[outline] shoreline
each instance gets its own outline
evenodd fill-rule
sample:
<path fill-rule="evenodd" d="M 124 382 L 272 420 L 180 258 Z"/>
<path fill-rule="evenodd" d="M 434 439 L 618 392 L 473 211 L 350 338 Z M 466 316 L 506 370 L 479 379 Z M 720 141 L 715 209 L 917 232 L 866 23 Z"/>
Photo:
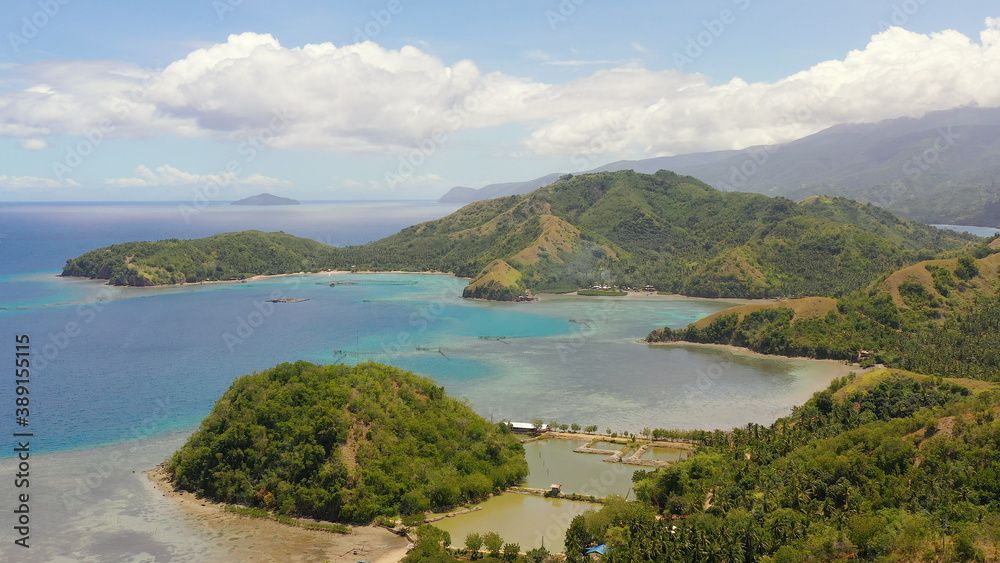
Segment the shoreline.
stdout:
<path fill-rule="evenodd" d="M 88 278 L 81 276 L 64 276 L 60 273 L 54 277 L 66 280 L 77 280 L 95 282 L 102 282 L 101 285 L 116 288 L 148 289 L 161 288 L 178 288 L 188 286 L 241 283 L 276 278 L 296 276 L 342 275 L 357 274 L 365 275 L 372 274 L 405 274 L 428 275 L 447 275 L 461 279 L 472 279 L 455 276 L 452 272 L 430 271 L 403 271 L 399 270 L 383 271 L 371 271 L 327 270 L 318 272 L 310 272 L 302 271 L 290 273 L 257 275 L 242 279 L 218 280 L 208 280 L 196 282 L 186 282 L 175 284 L 160 284 L 145 286 L 115 285 L 110 284 L 109 280 L 97 278 Z"/>
<path fill-rule="evenodd" d="M 636 342 L 650 346 L 662 346 L 691 347 L 695 348 L 704 347 L 724 350 L 736 354 L 774 359 L 795 360 L 806 361 L 812 363 L 819 363 L 840 368 L 842 375 L 846 375 L 850 370 L 860 375 L 878 368 L 862 368 L 858 363 L 848 363 L 844 360 L 814 358 L 803 356 L 787 356 L 761 353 L 750 349 L 729 344 L 689 342 L 684 341 L 666 342 L 648 342 L 643 339 Z"/>
<path fill-rule="evenodd" d="M 202 498 L 197 498 L 193 493 L 175 490 L 164 468 L 161 464 L 143 472 L 148 487 L 165 498 L 178 510 L 197 521 L 199 525 L 212 533 L 217 545 L 229 544 L 227 553 L 219 554 L 223 560 L 258 560 L 354 562 L 364 560 L 376 563 L 398 563 L 412 546 L 408 539 L 379 526 L 350 526 L 352 533 L 347 535 L 298 527 L 268 519 L 244 517 L 224 511 L 225 504 Z M 303 522 L 320 522 L 311 519 L 299 518 Z"/>

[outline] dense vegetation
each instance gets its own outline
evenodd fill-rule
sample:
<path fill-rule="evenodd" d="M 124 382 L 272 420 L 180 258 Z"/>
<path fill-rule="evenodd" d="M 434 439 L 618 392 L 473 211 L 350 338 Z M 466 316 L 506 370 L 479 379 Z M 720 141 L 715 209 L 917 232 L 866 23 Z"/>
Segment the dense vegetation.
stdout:
<path fill-rule="evenodd" d="M 606 563 L 656 561 L 829 561 L 853 559 L 889 561 L 968 561 L 997 558 L 1000 534 L 1000 391 L 975 381 L 954 381 L 883 369 L 855 380 L 852 375 L 837 381 L 787 417 L 767 427 L 754 424 L 728 432 L 701 433 L 703 442 L 696 455 L 656 472 L 635 474 L 638 503 L 610 502 L 603 509 L 575 518 L 566 534 L 567 554 L 576 562 L 585 546 L 607 542 L 611 548 L 602 560 Z M 968 386 L 981 390 L 973 396 Z"/>
<path fill-rule="evenodd" d="M 985 247 L 979 260 L 969 256 L 954 260 L 939 260 L 920 264 L 895 272 L 870 288 L 843 296 L 828 311 L 816 306 L 811 313 L 802 310 L 801 301 L 726 310 L 682 329 L 663 329 L 652 332 L 647 338 L 648 342 L 679 341 L 734 344 L 763 353 L 841 359 L 858 359 L 862 350 L 871 354 L 862 361 L 871 364 L 879 363 L 922 373 L 1000 381 L 1000 258 L 991 247 Z"/>
<path fill-rule="evenodd" d="M 866 286 L 884 273 L 913 262 L 964 248 L 978 239 L 903 220 L 877 207 L 841 198 L 813 198 L 801 203 L 756 194 L 720 192 L 695 179 L 660 170 L 654 176 L 627 171 L 569 176 L 529 194 L 476 202 L 442 219 L 417 225 L 374 243 L 347 249 L 354 263 L 375 269 L 391 269 L 405 266 L 447 271 L 470 277 L 481 276 L 499 258 L 522 273 L 521 285 L 533 289 L 569 283 L 583 288 L 599 283 L 635 287 L 650 284 L 660 290 L 705 297 L 749 297 L 806 295 L 839 295 Z"/>
<path fill-rule="evenodd" d="M 171 239 L 153 242 L 130 242 L 117 244 L 87 252 L 76 258 L 68 260 L 62 275 L 109 280 L 110 285 L 141 286 L 162 285 L 217 280 L 241 279 L 252 276 L 312 271 L 335 267 L 338 255 L 336 249 L 318 242 L 281 233 L 264 233 L 257 230 L 216 235 L 202 239 L 188 240 Z"/>
<path fill-rule="evenodd" d="M 839 296 L 866 286 L 883 274 L 908 264 L 965 250 L 981 239 L 902 220 L 878 207 L 841 198 L 811 198 L 801 203 L 755 194 L 718 191 L 696 179 L 661 170 L 652 176 L 625 171 L 569 176 L 529 194 L 472 203 L 447 217 L 410 227 L 394 235 L 365 245 L 334 248 L 282 234 L 232 233 L 195 241 L 166 241 L 122 244 L 89 252 L 68 262 L 63 275 L 109 279 L 111 283 L 137 285 L 237 278 L 251 274 L 311 271 L 322 268 L 378 270 L 421 270 L 450 272 L 473 279 L 466 296 L 510 300 L 526 289 L 563 291 L 597 284 L 636 287 L 651 285 L 659 290 L 702 297 Z"/>
<path fill-rule="evenodd" d="M 369 521 L 378 516 L 406 515 L 478 499 L 521 480 L 528 472 L 523 448 L 504 424 L 494 425 L 475 414 L 467 404 L 450 398 L 430 380 L 392 367 L 378 364 L 320 366 L 300 361 L 238 378 L 182 448 L 172 458 L 167 466 L 178 487 L 216 500 L 272 510 L 284 515 L 304 515 L 328 520 Z"/>

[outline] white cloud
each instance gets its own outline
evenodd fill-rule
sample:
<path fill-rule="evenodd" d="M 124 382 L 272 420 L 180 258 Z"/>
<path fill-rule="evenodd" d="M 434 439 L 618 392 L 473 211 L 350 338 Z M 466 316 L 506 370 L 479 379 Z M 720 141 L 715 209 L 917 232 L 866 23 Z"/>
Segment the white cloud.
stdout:
<path fill-rule="evenodd" d="M 71 179 L 66 179 L 62 181 L 51 178 L 28 176 L 16 176 L 0 175 L 0 189 L 6 190 L 41 189 L 45 189 L 67 187 L 80 187 L 80 184 Z"/>
<path fill-rule="evenodd" d="M 978 44 L 954 30 L 925 35 L 894 27 L 874 37 L 865 49 L 850 52 L 843 60 L 826 61 L 774 83 L 750 83 L 737 79 L 714 87 L 704 76 L 689 86 L 665 93 L 654 103 L 623 104 L 615 108 L 599 108 L 556 118 L 535 130 L 526 144 L 537 153 L 553 155 L 592 151 L 619 152 L 639 143 L 647 156 L 724 149 L 736 149 L 754 145 L 787 142 L 840 123 L 860 123 L 905 116 L 916 117 L 932 111 L 972 105 L 987 107 L 1000 106 L 1000 20 L 991 19 Z"/>
<path fill-rule="evenodd" d="M 140 165 L 135 170 L 135 176 L 122 178 L 110 178 L 105 180 L 105 184 L 117 188 L 164 186 L 188 186 L 213 183 L 228 186 L 273 187 L 271 186 L 287 187 L 292 186 L 291 182 L 256 174 L 241 178 L 232 173 L 216 174 L 196 174 L 185 172 L 168 165 L 158 166 L 155 171 L 144 165 Z"/>
<path fill-rule="evenodd" d="M 894 27 L 873 37 L 865 48 L 773 82 L 748 83 L 738 78 L 716 86 L 706 76 L 669 70 L 653 71 L 633 66 L 598 71 L 567 83 L 549 84 L 496 72 L 486 74 L 468 59 L 450 65 L 412 45 L 391 51 L 371 42 L 338 47 L 330 43 L 285 47 L 270 35 L 251 33 L 230 36 L 227 42 L 199 48 L 163 69 L 150 72 L 127 63 L 108 61 L 50 61 L 17 66 L 23 88 L 0 92 L 0 135 L 34 140 L 57 134 L 81 135 L 105 125 L 109 136 L 140 138 L 163 135 L 213 137 L 241 142 L 263 133 L 275 149 L 317 148 L 348 153 L 400 151 L 434 139 L 435 132 L 518 124 L 529 130 L 524 146 L 540 155 L 571 155 L 578 152 L 625 153 L 638 147 L 643 156 L 732 148 L 789 141 L 842 122 L 869 122 L 967 105 L 1000 106 L 1000 19 L 989 19 L 977 42 L 953 30 L 926 35 Z M 571 60 L 557 61 L 541 51 L 528 51 L 524 56 L 551 64 L 585 66 L 599 61 Z M 110 182 L 138 182 L 153 181 L 141 175 Z"/>
<path fill-rule="evenodd" d="M 19 139 L 18 144 L 22 149 L 32 151 L 40 151 L 49 148 L 49 143 L 45 139 L 33 138 L 27 138 L 23 139 Z"/>
<path fill-rule="evenodd" d="M 621 61 L 603 60 L 585 60 L 575 59 L 573 60 L 567 60 L 547 61 L 542 64 L 557 66 L 591 66 L 600 65 L 619 64 Z"/>

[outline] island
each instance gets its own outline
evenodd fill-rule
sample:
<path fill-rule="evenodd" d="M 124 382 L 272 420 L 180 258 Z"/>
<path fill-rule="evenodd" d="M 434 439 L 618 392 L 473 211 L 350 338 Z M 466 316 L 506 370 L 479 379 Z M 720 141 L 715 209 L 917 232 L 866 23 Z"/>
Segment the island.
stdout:
<path fill-rule="evenodd" d="M 984 244 L 984 239 L 904 220 L 874 205 L 836 197 L 812 197 L 800 202 L 756 194 L 719 191 L 696 179 L 666 171 L 646 175 L 627 171 L 566 176 L 533 192 L 472 203 L 443 218 L 413 226 L 376 242 L 339 248 L 283 234 L 255 232 L 229 233 L 192 241 L 125 243 L 92 251 L 68 261 L 62 275 L 106 279 L 114 285 L 157 285 L 327 269 L 375 271 L 445 271 L 471 280 L 463 293 L 464 297 L 516 302 L 530 293 L 564 293 L 597 286 L 619 293 L 624 288 L 641 288 L 696 297 L 754 298 L 835 297 L 860 289 L 896 269 L 927 259 L 954 258 Z"/>
<path fill-rule="evenodd" d="M 300 205 L 300 202 L 294 199 L 277 196 L 265 192 L 257 195 L 231 202 L 231 205 L 273 206 L 288 205 Z"/>
<path fill-rule="evenodd" d="M 307 516 L 331 522 L 370 522 L 380 517 L 391 518 L 422 513 L 475 501 L 519 482 L 528 473 L 523 447 L 505 424 L 494 424 L 475 414 L 467 404 L 449 397 L 429 379 L 387 365 L 372 363 L 321 366 L 299 360 L 236 379 L 196 431 L 164 467 L 177 488 L 211 499 L 286 516 Z"/>

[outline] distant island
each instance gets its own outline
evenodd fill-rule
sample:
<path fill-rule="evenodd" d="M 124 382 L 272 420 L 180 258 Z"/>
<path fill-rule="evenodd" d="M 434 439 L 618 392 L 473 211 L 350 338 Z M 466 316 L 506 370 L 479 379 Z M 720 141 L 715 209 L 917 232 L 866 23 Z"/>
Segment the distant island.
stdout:
<path fill-rule="evenodd" d="M 300 202 L 294 199 L 277 196 L 267 193 L 262 193 L 257 195 L 248 197 L 240 200 L 231 202 L 231 205 L 243 205 L 266 206 L 291 205 L 300 205 Z"/>

